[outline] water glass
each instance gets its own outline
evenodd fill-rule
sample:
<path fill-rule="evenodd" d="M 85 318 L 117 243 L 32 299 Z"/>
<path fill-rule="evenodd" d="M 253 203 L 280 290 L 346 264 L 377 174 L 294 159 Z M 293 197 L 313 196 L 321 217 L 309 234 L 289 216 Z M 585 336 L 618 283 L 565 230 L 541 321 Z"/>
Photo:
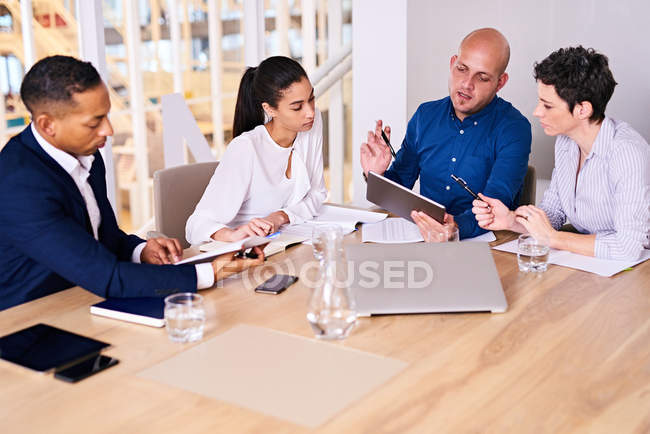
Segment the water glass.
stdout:
<path fill-rule="evenodd" d="M 529 234 L 519 235 L 517 257 L 519 270 L 523 272 L 542 272 L 546 271 L 547 267 L 549 252 L 549 246 L 541 243 Z"/>
<path fill-rule="evenodd" d="M 203 296 L 193 293 L 176 293 L 165 298 L 164 317 L 169 339 L 176 342 L 192 342 L 202 340 L 205 320 L 205 312 L 203 304 Z"/>
<path fill-rule="evenodd" d="M 444 224 L 441 230 L 433 230 L 428 232 L 425 241 L 428 242 L 450 242 L 459 241 L 459 232 L 457 224 Z"/>
<path fill-rule="evenodd" d="M 322 225 L 315 225 L 312 231 L 312 245 L 314 257 L 322 264 L 323 262 L 325 246 L 330 241 L 339 242 L 341 250 L 342 248 L 342 238 L 343 236 L 341 227 L 337 225 L 329 225 L 326 224 Z"/>

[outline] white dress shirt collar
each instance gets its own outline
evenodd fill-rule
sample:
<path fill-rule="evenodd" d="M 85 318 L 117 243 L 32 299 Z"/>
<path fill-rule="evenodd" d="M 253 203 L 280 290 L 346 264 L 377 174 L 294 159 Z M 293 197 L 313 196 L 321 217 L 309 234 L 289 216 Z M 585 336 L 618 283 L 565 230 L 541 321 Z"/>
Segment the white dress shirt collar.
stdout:
<path fill-rule="evenodd" d="M 93 156 L 83 156 L 75 157 L 62 150 L 57 148 L 51 144 L 40 135 L 36 129 L 33 122 L 30 127 L 33 134 L 36 140 L 43 150 L 59 164 L 68 174 L 72 174 L 72 172 L 80 166 L 87 172 L 89 172 L 95 157 Z"/>

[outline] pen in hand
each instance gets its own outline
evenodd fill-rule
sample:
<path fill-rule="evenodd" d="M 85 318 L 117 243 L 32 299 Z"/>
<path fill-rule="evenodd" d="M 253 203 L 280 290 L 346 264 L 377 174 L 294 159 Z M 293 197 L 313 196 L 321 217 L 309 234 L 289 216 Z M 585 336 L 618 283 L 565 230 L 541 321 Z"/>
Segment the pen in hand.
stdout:
<path fill-rule="evenodd" d="M 476 193 L 471 190 L 465 181 L 461 178 L 453 174 L 451 174 L 451 178 L 457 183 L 475 199 L 484 202 Z M 490 206 L 488 205 L 487 209 L 490 209 Z"/>
<path fill-rule="evenodd" d="M 396 154 L 390 142 L 383 129 L 382 128 L 381 133 L 383 139 L 386 143 L 390 150 L 391 154 L 393 158 L 396 158 Z"/>

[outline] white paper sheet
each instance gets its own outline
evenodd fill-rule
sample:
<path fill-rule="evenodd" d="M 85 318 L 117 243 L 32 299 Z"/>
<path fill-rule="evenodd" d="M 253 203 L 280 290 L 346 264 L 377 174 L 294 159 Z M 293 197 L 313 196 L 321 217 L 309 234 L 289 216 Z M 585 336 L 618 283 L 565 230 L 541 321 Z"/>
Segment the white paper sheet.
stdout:
<path fill-rule="evenodd" d="M 325 204 L 321 209 L 319 216 L 312 220 L 300 224 L 290 225 L 286 225 L 281 228 L 281 233 L 305 237 L 309 239 L 303 244 L 311 244 L 312 231 L 315 226 L 328 224 L 340 226 L 344 235 L 351 233 L 355 230 L 358 223 L 375 223 L 387 219 L 387 214 L 383 213 L 336 206 Z"/>
<path fill-rule="evenodd" d="M 402 218 L 388 218 L 383 221 L 378 223 L 363 224 L 362 229 L 362 242 L 370 242 L 391 244 L 392 243 L 405 243 L 420 242 L 424 240 L 416 224 Z"/>
<path fill-rule="evenodd" d="M 326 204 L 321 208 L 319 216 L 309 223 L 321 223 L 325 224 L 329 223 L 334 224 L 349 224 L 353 222 L 353 227 L 357 223 L 374 223 L 379 222 L 387 218 L 387 214 L 383 213 L 336 206 L 328 205 Z"/>
<path fill-rule="evenodd" d="M 362 225 L 362 242 L 371 242 L 388 244 L 397 243 L 407 243 L 424 241 L 418 228 L 414 223 L 402 218 L 388 218 L 380 222 L 367 224 Z M 479 236 L 462 240 L 464 242 L 490 242 L 496 240 L 494 233 L 490 231 Z"/>
<path fill-rule="evenodd" d="M 548 263 L 581 270 L 597 274 L 601 276 L 610 277 L 624 270 L 642 262 L 650 258 L 650 250 L 645 250 L 640 260 L 632 261 L 627 261 L 609 260 L 581 255 L 562 250 L 550 249 Z M 517 248 L 518 240 L 515 240 L 493 247 L 494 249 L 511 253 L 517 253 Z"/>

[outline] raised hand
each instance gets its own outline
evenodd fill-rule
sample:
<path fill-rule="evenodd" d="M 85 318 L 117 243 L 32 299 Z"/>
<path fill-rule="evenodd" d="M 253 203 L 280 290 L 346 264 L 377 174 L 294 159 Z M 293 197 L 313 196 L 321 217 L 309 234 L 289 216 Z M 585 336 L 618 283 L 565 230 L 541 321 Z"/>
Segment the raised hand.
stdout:
<path fill-rule="evenodd" d="M 365 175 L 367 175 L 369 170 L 381 175 L 387 170 L 391 162 L 392 158 L 389 147 L 381 136 L 382 128 L 382 120 L 377 120 L 375 131 L 368 131 L 367 142 L 362 143 L 360 155 L 362 168 Z M 384 132 L 390 141 L 391 128 L 386 125 Z"/>

